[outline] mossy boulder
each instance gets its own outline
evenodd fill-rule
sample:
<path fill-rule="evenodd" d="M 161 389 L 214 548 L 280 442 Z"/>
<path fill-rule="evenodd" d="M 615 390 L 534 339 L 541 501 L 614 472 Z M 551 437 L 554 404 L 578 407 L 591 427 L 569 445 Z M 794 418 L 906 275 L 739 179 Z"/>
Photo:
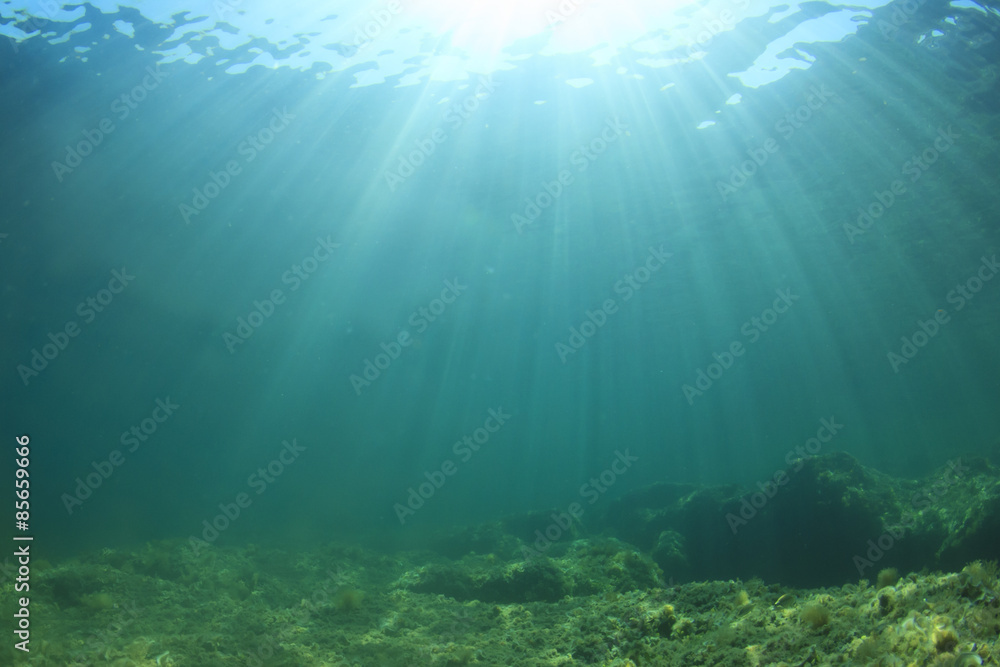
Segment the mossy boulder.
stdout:
<path fill-rule="evenodd" d="M 900 480 L 865 467 L 847 453 L 838 452 L 797 460 L 754 489 L 725 486 L 706 488 L 676 484 L 656 484 L 621 497 L 611 503 L 595 527 L 649 552 L 673 583 L 701 580 L 757 577 L 796 586 L 838 585 L 864 577 L 873 579 L 885 566 L 910 571 L 926 568 L 956 568 L 973 559 L 995 559 L 1000 553 L 1000 488 L 997 471 L 983 459 L 953 460 L 943 469 L 923 480 Z"/>

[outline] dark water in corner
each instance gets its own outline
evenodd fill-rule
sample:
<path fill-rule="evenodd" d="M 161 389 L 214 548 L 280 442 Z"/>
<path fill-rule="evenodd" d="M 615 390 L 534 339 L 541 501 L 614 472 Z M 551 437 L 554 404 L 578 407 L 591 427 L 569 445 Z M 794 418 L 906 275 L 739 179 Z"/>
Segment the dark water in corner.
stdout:
<path fill-rule="evenodd" d="M 820 3 L 774 6 L 728 2 L 672 10 L 640 3 L 628 20 L 584 3 L 547 28 L 555 4 L 508 8 L 515 18 L 456 16 L 451 6 L 399 1 L 344 10 L 262 10 L 230 3 L 114 10 L 3 6 L 0 264 L 2 270 L 4 438 L 31 434 L 35 539 L 54 553 L 203 533 L 203 522 L 243 504 L 217 543 L 317 541 L 412 531 L 625 492 L 656 481 L 753 484 L 770 476 L 829 419 L 843 425 L 821 448 L 845 451 L 888 473 L 922 475 L 960 452 L 995 453 L 1000 445 L 1000 305 L 997 148 L 1000 140 L 1000 17 L 992 4 L 924 2 L 865 9 Z"/>

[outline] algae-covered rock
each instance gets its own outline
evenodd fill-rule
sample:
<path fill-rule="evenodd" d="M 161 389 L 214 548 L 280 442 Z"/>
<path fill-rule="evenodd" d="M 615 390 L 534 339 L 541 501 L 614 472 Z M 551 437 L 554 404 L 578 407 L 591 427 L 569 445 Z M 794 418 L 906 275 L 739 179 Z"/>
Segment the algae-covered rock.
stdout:
<path fill-rule="evenodd" d="M 586 595 L 649 589 L 663 585 L 662 572 L 652 560 L 629 545 L 613 539 L 576 540 L 567 546 L 559 557 L 542 556 L 526 559 L 501 559 L 492 554 L 469 556 L 453 562 L 437 563 L 406 574 L 401 581 L 409 589 L 417 592 L 440 594 L 462 601 L 469 600 L 502 603 L 554 601 L 570 595 Z"/>
<path fill-rule="evenodd" d="M 652 551 L 652 558 L 662 569 L 667 577 L 676 581 L 687 581 L 691 579 L 691 566 L 687 554 L 687 540 L 683 535 L 673 530 L 666 530 L 661 532 Z"/>
<path fill-rule="evenodd" d="M 485 602 L 506 603 L 544 601 L 555 601 L 571 593 L 572 587 L 566 576 L 551 560 L 543 558 L 530 562 L 515 563 L 485 569 L 463 566 L 461 562 L 456 566 L 430 566 L 419 572 L 417 581 L 409 586 L 415 592 L 442 594 L 460 601 L 476 599 Z"/>
<path fill-rule="evenodd" d="M 899 480 L 865 467 L 847 453 L 839 452 L 796 460 L 754 489 L 741 491 L 733 487 L 698 488 L 689 485 L 659 484 L 620 497 L 609 505 L 596 527 L 650 552 L 667 577 L 677 582 L 756 576 L 797 586 L 836 585 L 863 577 L 874 578 L 885 566 L 907 571 L 930 567 L 956 568 L 973 559 L 1000 557 L 1000 480 L 996 471 L 984 459 L 955 460 L 925 480 Z"/>

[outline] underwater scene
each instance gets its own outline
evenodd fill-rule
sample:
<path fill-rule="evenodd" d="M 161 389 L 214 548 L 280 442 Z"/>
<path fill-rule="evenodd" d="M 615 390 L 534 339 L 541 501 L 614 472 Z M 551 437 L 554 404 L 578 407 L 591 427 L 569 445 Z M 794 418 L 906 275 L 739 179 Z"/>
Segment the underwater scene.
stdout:
<path fill-rule="evenodd" d="M 1000 6 L 993 0 L 353 0 L 152 0 L 139 2 L 0 0 L 0 287 L 4 529 L 0 535 L 0 666 L 77 667 L 833 666 L 1000 667 Z"/>

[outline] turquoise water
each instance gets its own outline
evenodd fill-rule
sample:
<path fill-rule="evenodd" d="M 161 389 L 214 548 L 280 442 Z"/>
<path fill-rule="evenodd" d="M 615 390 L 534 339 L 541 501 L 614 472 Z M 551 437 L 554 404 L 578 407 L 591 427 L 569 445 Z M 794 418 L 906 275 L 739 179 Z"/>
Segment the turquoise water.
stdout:
<path fill-rule="evenodd" d="M 399 542 L 430 528 L 609 498 L 658 481 L 753 485 L 785 467 L 792 451 L 847 451 L 876 470 L 921 476 L 963 453 L 996 454 L 1000 441 L 998 319 L 998 9 L 989 3 L 894 3 L 883 6 L 710 2 L 695 6 L 514 3 L 480 11 L 400 0 L 345 10 L 230 4 L 50 7 L 6 3 L 2 10 L 2 235 L 4 436 L 31 435 L 33 530 L 53 555 L 169 537 L 221 544 L 322 542 L 363 536 Z"/>

